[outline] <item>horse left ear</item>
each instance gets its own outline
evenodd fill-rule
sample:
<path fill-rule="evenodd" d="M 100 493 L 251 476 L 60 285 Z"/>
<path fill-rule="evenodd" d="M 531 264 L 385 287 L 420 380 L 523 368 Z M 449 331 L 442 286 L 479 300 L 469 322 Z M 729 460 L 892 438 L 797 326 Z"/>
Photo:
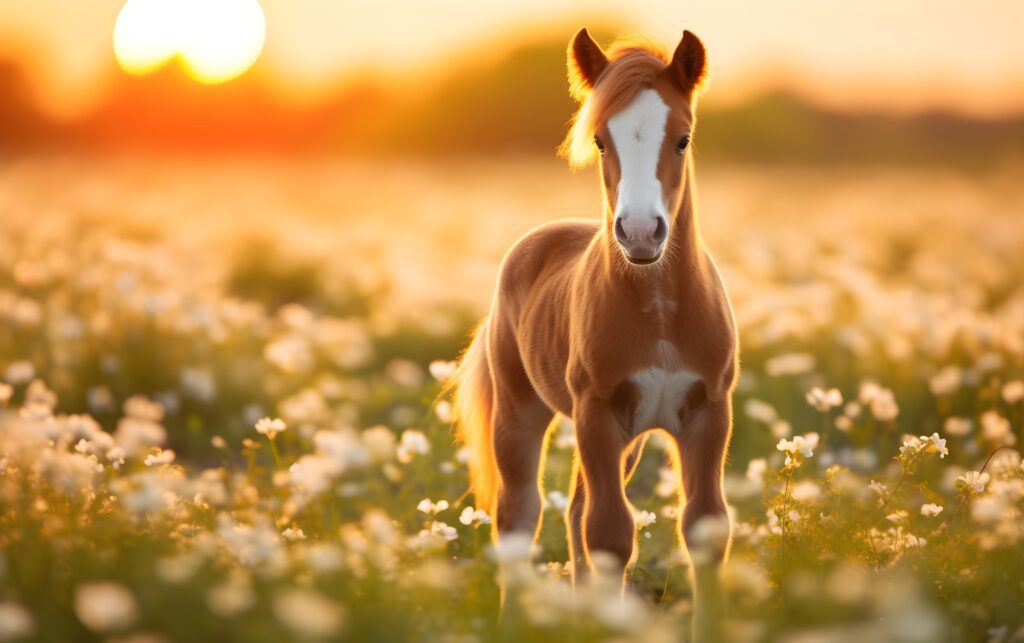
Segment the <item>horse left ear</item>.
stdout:
<path fill-rule="evenodd" d="M 573 97 L 582 102 L 586 97 L 608 65 L 608 59 L 604 52 L 591 36 L 586 28 L 581 28 L 576 34 L 570 43 L 567 54 L 568 72 L 570 87 L 570 93 Z"/>
<path fill-rule="evenodd" d="M 674 53 L 671 61 L 666 71 L 673 79 L 683 92 L 689 93 L 702 84 L 706 77 L 707 71 L 705 47 L 698 37 L 686 29 L 682 38 Z"/>

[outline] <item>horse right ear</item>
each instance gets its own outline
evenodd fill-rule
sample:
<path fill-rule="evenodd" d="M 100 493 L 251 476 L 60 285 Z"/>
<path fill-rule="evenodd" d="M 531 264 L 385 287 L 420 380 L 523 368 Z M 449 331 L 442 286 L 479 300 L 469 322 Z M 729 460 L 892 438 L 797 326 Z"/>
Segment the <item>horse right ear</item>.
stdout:
<path fill-rule="evenodd" d="M 601 48 L 592 38 L 586 28 L 581 28 L 572 39 L 567 51 L 570 93 L 574 98 L 582 102 L 589 93 L 608 64 L 607 57 Z"/>

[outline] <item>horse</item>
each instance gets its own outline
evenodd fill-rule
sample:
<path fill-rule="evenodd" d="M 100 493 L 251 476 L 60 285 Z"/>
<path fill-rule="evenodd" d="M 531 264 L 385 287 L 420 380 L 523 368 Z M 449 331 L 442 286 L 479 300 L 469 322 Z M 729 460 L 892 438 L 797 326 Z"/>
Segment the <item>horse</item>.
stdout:
<path fill-rule="evenodd" d="M 560 151 L 575 169 L 597 161 L 603 194 L 603 217 L 599 220 L 561 220 L 542 225 L 519 239 L 503 258 L 489 312 L 476 329 L 451 380 L 457 437 L 469 448 L 470 487 L 477 505 L 492 514 L 497 542 L 514 531 L 538 536 L 542 506 L 541 472 L 548 428 L 559 414 L 572 419 L 577 440 L 566 516 L 573 583 L 585 577 L 602 551 L 623 583 L 635 555 L 635 524 L 624 488 L 636 467 L 649 430 L 666 432 L 684 505 L 677 528 L 695 566 L 714 571 L 726 556 L 731 541 L 722 476 L 732 425 L 732 396 L 738 373 L 738 338 L 730 302 L 717 268 L 699 233 L 696 211 L 692 144 L 696 102 L 707 72 L 705 46 L 692 32 L 686 30 L 670 59 L 662 48 L 641 39 L 620 40 L 605 52 L 583 28 L 572 39 L 567 50 L 570 93 L 580 104 Z"/>

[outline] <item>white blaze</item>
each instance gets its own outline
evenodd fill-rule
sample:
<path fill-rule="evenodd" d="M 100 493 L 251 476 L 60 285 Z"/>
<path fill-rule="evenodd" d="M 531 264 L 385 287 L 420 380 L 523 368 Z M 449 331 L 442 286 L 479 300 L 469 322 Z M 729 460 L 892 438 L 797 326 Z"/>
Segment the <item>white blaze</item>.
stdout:
<path fill-rule="evenodd" d="M 620 176 L 615 214 L 622 217 L 643 217 L 653 219 L 659 216 L 668 218 L 662 195 L 662 187 L 656 175 L 658 162 L 665 133 L 669 108 L 655 89 L 645 89 L 640 91 L 626 108 L 608 120 L 608 126 L 619 162 Z"/>

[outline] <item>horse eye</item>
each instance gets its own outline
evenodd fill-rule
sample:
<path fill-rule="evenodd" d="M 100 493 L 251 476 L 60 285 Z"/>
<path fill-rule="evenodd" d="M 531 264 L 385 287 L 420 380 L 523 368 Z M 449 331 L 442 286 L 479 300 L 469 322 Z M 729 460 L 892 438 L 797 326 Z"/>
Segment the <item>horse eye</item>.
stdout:
<path fill-rule="evenodd" d="M 676 151 L 679 155 L 683 154 L 688 146 L 690 141 L 690 136 L 684 136 L 678 140 Z"/>
<path fill-rule="evenodd" d="M 599 151 L 599 153 L 603 155 L 605 152 L 605 147 L 602 141 L 596 136 L 594 138 L 594 142 L 596 146 Z"/>

